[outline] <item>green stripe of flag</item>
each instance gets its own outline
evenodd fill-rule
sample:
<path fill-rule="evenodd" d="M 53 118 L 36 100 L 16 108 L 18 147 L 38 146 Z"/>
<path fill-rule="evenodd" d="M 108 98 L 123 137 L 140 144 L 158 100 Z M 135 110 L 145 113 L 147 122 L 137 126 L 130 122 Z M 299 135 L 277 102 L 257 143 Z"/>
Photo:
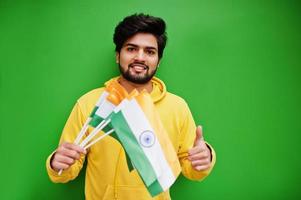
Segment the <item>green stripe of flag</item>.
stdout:
<path fill-rule="evenodd" d="M 152 197 L 153 197 L 161 193 L 162 191 L 163 193 L 163 189 L 160 184 L 157 178 L 151 185 L 147 187 L 148 190 Z"/>
<path fill-rule="evenodd" d="M 151 164 L 145 155 L 142 148 L 140 146 L 132 132 L 132 131 L 129 126 L 122 113 L 123 112 L 118 112 L 111 115 L 111 122 L 114 128 L 115 132 L 118 136 L 125 149 L 130 157 L 133 164 L 139 173 L 143 180 L 147 187 L 148 186 L 149 186 L 157 180 L 156 174 L 155 173 L 151 165 Z"/>
<path fill-rule="evenodd" d="M 97 106 L 95 106 L 90 115 L 91 119 L 95 114 L 96 112 L 99 107 Z"/>
<path fill-rule="evenodd" d="M 91 126 L 95 128 L 98 124 L 104 120 L 103 118 L 95 114 L 92 118 L 92 119 L 89 124 Z M 109 124 L 101 130 L 104 132 L 107 132 L 111 130 L 112 128 L 113 127 Z"/>

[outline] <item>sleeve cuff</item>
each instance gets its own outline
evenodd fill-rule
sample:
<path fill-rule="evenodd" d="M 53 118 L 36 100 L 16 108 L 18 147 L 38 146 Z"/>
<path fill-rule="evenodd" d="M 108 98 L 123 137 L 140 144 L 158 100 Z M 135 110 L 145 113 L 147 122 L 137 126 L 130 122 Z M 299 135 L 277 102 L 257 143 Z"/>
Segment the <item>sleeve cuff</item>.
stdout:
<path fill-rule="evenodd" d="M 50 164 L 52 156 L 54 155 L 55 151 L 49 155 L 46 161 L 46 169 L 48 173 L 48 175 L 51 181 L 57 183 L 62 182 L 60 183 L 64 183 L 68 181 L 69 180 L 70 168 L 66 170 L 63 170 L 63 171 L 60 176 L 58 173 L 58 172 L 53 169 L 52 169 Z"/>

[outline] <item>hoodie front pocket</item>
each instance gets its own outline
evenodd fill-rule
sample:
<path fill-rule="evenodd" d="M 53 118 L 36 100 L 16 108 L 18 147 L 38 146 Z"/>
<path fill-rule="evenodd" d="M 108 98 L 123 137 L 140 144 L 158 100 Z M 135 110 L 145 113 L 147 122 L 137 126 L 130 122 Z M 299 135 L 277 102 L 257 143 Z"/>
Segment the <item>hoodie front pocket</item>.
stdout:
<path fill-rule="evenodd" d="M 108 185 L 105 192 L 103 199 L 104 200 L 154 200 L 148 192 L 146 188 L 142 185 L 137 186 L 121 185 L 115 187 L 112 185 Z M 171 199 L 169 198 L 161 198 L 162 199 Z M 168 195 L 164 194 L 165 197 L 168 197 L 166 196 Z M 155 199 L 159 199 L 159 198 L 155 198 Z"/>

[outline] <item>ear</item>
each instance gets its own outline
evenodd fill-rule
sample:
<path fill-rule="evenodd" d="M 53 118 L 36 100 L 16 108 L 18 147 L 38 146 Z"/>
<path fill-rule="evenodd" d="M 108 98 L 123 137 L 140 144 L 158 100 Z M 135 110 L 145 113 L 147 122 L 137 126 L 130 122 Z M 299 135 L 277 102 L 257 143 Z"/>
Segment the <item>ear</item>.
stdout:
<path fill-rule="evenodd" d="M 116 62 L 118 65 L 120 56 L 119 52 L 116 51 L 115 56 Z"/>
<path fill-rule="evenodd" d="M 158 69 L 160 65 L 160 61 L 159 59 L 157 66 Z"/>

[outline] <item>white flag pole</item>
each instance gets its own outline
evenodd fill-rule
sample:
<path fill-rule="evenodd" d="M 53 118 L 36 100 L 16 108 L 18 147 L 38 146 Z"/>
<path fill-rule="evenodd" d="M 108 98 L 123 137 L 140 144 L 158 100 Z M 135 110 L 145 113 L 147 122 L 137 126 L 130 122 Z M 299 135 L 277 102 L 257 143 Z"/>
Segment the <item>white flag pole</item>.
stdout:
<path fill-rule="evenodd" d="M 112 133 L 113 131 L 114 133 L 114 129 L 111 129 L 111 130 L 101 136 L 100 136 L 96 139 L 94 140 L 90 143 L 84 147 L 85 150 L 89 148 L 89 147 L 93 145 L 102 139 L 106 136 Z"/>
<path fill-rule="evenodd" d="M 79 146 L 83 148 L 89 141 L 91 141 L 92 138 L 101 130 L 108 124 L 109 124 L 111 120 L 110 119 L 106 120 L 108 121 L 104 120 L 88 135 L 84 140 L 83 140 Z"/>
<path fill-rule="evenodd" d="M 80 132 L 74 142 L 74 144 L 78 145 L 80 141 L 84 135 L 87 130 L 89 126 L 89 122 L 90 123 L 92 119 L 90 116 L 86 121 Z"/>

